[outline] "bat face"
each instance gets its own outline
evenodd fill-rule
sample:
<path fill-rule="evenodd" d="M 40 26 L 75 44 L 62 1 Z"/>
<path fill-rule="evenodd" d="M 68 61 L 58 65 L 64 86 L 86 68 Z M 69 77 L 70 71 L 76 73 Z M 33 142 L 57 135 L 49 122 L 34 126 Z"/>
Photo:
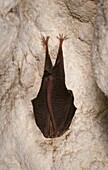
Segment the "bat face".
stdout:
<path fill-rule="evenodd" d="M 58 137 L 65 133 L 68 130 L 76 110 L 76 108 L 74 104 L 74 97 L 72 91 L 67 89 L 65 83 L 65 78 L 64 67 L 63 56 L 62 45 L 63 41 L 68 37 L 61 35 L 58 38 L 60 43 L 59 44 L 59 48 L 56 61 L 54 67 L 52 64 L 49 53 L 48 48 L 48 43 L 49 37 L 45 38 L 43 37 L 42 41 L 46 48 L 46 54 L 44 72 L 40 89 L 38 94 L 36 98 L 32 100 L 33 109 L 36 123 L 39 128 L 43 134 L 45 138 L 53 138 Z"/>

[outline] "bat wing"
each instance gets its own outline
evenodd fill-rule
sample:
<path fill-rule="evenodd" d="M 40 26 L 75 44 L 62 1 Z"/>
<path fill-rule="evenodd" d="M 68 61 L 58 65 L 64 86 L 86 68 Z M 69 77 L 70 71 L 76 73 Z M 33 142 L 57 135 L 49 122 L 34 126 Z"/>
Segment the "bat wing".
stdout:
<path fill-rule="evenodd" d="M 41 87 L 38 94 L 36 98 L 32 100 L 33 109 L 36 123 L 37 125 L 40 129 L 44 136 L 48 138 L 49 136 L 50 138 L 50 119 L 49 112 L 47 104 L 47 78 L 43 76 L 43 81 L 42 79 Z"/>
<path fill-rule="evenodd" d="M 51 99 L 52 99 L 51 101 L 54 117 L 56 124 L 57 130 L 56 134 L 57 136 L 61 136 L 66 130 L 68 130 L 69 127 L 76 110 L 76 106 L 75 108 L 73 101 L 74 103 L 74 99 L 72 91 L 67 89 L 65 83 L 64 78 L 58 76 L 59 65 L 56 67 L 55 67 L 52 73 L 53 79 L 53 86 L 51 94 Z"/>
<path fill-rule="evenodd" d="M 74 97 L 72 91 L 67 89 L 65 83 L 65 79 L 64 64 L 63 57 L 62 44 L 65 37 L 63 39 L 63 35 L 60 35 L 59 39 L 60 41 L 59 48 L 56 61 L 52 71 L 53 83 L 52 81 L 53 87 L 51 93 L 51 102 L 54 118 L 55 123 L 56 121 L 56 126 L 57 130 L 56 134 L 57 136 L 61 136 L 69 127 L 72 119 L 75 113 L 76 109 L 75 105 L 74 104 Z"/>
<path fill-rule="evenodd" d="M 32 100 L 34 114 L 36 122 L 36 123 L 45 137 L 58 137 L 62 135 L 69 127 L 72 119 L 76 110 L 76 108 L 73 103 L 74 98 L 72 93 L 69 89 L 68 91 L 66 87 L 63 83 L 61 79 L 57 79 L 56 77 L 53 77 L 52 82 L 51 80 L 52 86 L 50 93 L 50 101 L 48 106 L 48 97 L 47 97 L 49 92 L 48 89 L 48 81 L 49 83 L 48 77 L 44 77 L 42 82 L 40 90 L 36 98 Z M 49 106 L 51 107 L 52 111 L 52 113 L 51 112 L 49 108 Z M 51 116 L 53 113 L 52 117 Z"/>

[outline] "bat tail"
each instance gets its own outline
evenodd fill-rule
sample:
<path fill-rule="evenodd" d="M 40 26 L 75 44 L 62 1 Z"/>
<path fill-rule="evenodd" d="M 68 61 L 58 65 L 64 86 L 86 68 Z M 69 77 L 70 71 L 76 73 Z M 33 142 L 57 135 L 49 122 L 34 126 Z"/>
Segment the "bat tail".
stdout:
<path fill-rule="evenodd" d="M 45 46 L 46 50 L 45 64 L 44 68 L 44 72 L 49 73 L 47 74 L 51 73 L 53 65 L 52 67 L 52 64 L 51 59 L 49 54 L 48 43 L 50 37 L 48 35 L 46 38 L 42 36 L 42 44 Z"/>

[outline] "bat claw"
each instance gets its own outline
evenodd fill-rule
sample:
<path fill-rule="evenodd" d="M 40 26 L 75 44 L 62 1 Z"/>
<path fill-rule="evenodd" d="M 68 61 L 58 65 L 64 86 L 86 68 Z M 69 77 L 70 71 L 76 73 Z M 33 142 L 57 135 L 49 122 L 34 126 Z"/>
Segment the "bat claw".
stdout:
<path fill-rule="evenodd" d="M 48 45 L 48 41 L 50 37 L 51 36 L 44 37 L 42 34 L 41 40 L 43 47 L 44 45 L 47 46 Z"/>
<path fill-rule="evenodd" d="M 67 35 L 65 36 L 62 35 L 64 34 L 59 34 L 59 36 L 57 36 L 57 40 L 58 38 L 61 44 L 62 44 L 63 41 L 69 38 L 68 37 Z"/>
<path fill-rule="evenodd" d="M 67 35 L 63 36 L 63 34 L 58 34 L 60 35 L 56 37 L 58 38 L 60 42 L 60 46 L 58 47 L 61 47 L 63 42 L 63 41 L 68 39 Z"/>

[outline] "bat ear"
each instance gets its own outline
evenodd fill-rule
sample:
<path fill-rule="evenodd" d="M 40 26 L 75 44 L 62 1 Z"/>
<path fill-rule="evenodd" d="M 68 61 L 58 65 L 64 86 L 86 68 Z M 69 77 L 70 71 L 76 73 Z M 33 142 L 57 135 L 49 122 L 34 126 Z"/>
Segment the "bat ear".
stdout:
<path fill-rule="evenodd" d="M 47 36 L 46 39 L 42 34 L 41 36 L 41 41 L 43 46 L 48 46 L 48 41 L 50 37 L 51 36 Z"/>

